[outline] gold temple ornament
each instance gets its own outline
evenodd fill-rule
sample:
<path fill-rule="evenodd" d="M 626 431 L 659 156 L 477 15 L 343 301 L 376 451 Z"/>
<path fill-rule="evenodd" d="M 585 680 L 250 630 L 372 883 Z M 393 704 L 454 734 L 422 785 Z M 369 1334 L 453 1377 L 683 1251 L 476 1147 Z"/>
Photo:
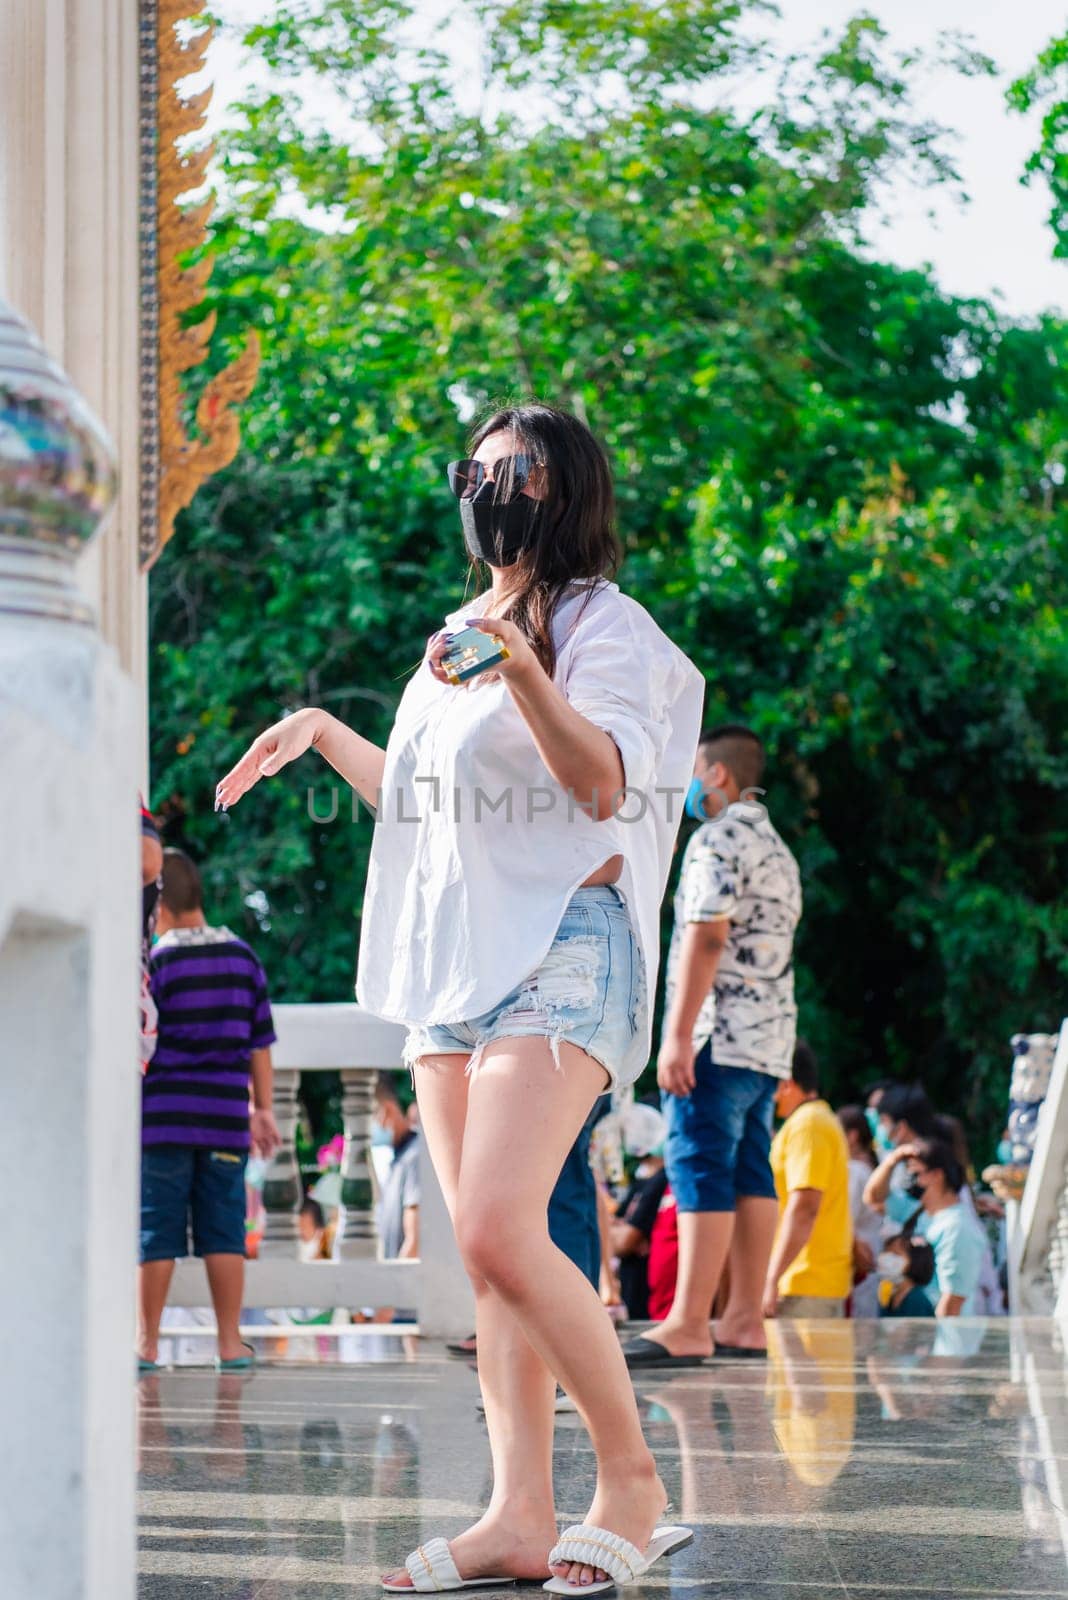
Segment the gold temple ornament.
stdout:
<path fill-rule="evenodd" d="M 195 410 L 196 433 L 191 436 L 183 421 L 183 376 L 206 360 L 217 321 L 214 312 L 189 325 L 185 316 L 202 303 L 214 263 L 209 255 L 199 254 L 188 266 L 180 263 L 203 248 L 214 203 L 212 195 L 193 205 L 180 206 L 179 197 L 204 187 L 214 150 L 212 141 L 180 152 L 177 141 L 203 130 L 213 89 L 183 98 L 176 89 L 177 82 L 202 70 L 215 31 L 209 24 L 180 36 L 177 27 L 198 17 L 200 9 L 186 0 L 158 0 L 156 11 L 156 107 L 158 135 L 156 150 L 155 237 L 158 295 L 157 330 L 158 437 L 156 522 L 155 537 L 141 555 L 143 571 L 152 565 L 172 535 L 177 513 L 189 505 L 203 482 L 232 462 L 240 446 L 240 424 L 234 408 L 249 397 L 256 381 L 261 357 L 259 337 L 251 331 L 240 354 L 208 382 Z"/>

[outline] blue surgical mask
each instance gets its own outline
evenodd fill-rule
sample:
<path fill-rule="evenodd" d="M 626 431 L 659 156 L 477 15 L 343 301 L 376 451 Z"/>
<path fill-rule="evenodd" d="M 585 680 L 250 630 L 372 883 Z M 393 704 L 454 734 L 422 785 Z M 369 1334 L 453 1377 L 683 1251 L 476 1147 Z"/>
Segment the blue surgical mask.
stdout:
<path fill-rule="evenodd" d="M 701 822 L 707 820 L 703 807 L 704 805 L 705 793 L 703 781 L 695 775 L 691 780 L 685 797 L 684 808 L 686 814 L 695 820 Z"/>
<path fill-rule="evenodd" d="M 393 1137 L 389 1129 L 374 1121 L 372 1125 L 371 1136 L 371 1147 L 392 1146 L 394 1142 Z"/>
<path fill-rule="evenodd" d="M 877 1151 L 881 1158 L 887 1156 L 894 1147 L 881 1122 L 877 1108 L 867 1107 L 865 1111 L 865 1118 L 868 1124 Z"/>
<path fill-rule="evenodd" d="M 1002 1139 L 999 1143 L 997 1147 L 996 1157 L 999 1164 L 1006 1165 L 1013 1163 L 1013 1146 L 1011 1141 L 1007 1139 Z"/>

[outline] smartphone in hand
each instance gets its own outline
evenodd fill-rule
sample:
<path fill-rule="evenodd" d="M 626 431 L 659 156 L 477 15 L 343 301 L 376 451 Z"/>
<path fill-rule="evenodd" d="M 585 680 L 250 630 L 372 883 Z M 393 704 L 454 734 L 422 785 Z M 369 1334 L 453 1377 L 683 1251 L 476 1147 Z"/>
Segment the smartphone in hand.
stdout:
<path fill-rule="evenodd" d="M 448 649 L 440 659 L 440 664 L 450 683 L 457 684 L 464 682 L 493 666 L 498 662 L 509 657 L 510 653 L 500 637 L 474 628 L 465 628 L 454 634 L 447 634 Z"/>

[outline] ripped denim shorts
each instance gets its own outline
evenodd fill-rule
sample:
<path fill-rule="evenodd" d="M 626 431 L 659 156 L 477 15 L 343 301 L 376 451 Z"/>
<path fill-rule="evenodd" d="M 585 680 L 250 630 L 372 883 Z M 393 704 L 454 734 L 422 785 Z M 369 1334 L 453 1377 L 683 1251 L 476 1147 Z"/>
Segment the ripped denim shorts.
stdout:
<path fill-rule="evenodd" d="M 461 1023 L 420 1025 L 409 1030 L 403 1063 L 410 1067 L 423 1055 L 451 1053 L 471 1054 L 467 1072 L 476 1070 L 484 1047 L 494 1039 L 527 1036 L 547 1036 L 556 1067 L 560 1067 L 559 1043 L 566 1040 L 582 1049 L 606 1067 L 612 1089 L 619 1085 L 620 1064 L 630 1048 L 646 1000 L 644 961 L 624 897 L 614 885 L 578 888 L 568 903 L 551 947 L 539 967 L 488 1012 Z"/>

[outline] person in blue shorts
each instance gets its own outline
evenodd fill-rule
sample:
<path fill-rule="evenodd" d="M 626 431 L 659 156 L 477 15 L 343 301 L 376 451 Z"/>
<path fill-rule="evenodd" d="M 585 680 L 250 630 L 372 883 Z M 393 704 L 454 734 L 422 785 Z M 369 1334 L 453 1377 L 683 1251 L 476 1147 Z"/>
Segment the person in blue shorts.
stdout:
<path fill-rule="evenodd" d="M 666 1321 L 625 1346 L 631 1368 L 699 1364 L 711 1355 L 767 1357 L 762 1302 L 779 1210 L 769 1161 L 776 1089 L 790 1076 L 796 1038 L 792 943 L 802 907 L 798 865 L 759 801 L 765 758 L 760 739 L 748 728 L 728 723 L 702 732 L 686 808 L 701 823 L 686 845 L 675 902 L 675 923 L 667 965 L 665 1017 L 658 1060 L 658 1077 L 666 1122 L 665 1165 L 678 1213 L 679 1264 L 675 1299 Z M 731 1297 L 715 1330 L 710 1323 L 712 1304 L 729 1255 Z"/>
<path fill-rule="evenodd" d="M 158 1043 L 142 1080 L 142 1165 L 139 1294 L 139 1371 L 157 1369 L 159 1330 L 175 1260 L 188 1255 L 190 1231 L 195 1255 L 204 1258 L 218 1330 L 218 1363 L 221 1369 L 248 1367 L 253 1356 L 239 1335 L 245 1256 L 245 1170 L 250 1149 L 268 1157 L 281 1143 L 272 1110 L 271 1046 L 275 1039 L 264 971 L 250 947 L 229 929 L 206 924 L 198 870 L 190 858 L 179 850 L 164 851 L 156 941 L 150 957 L 150 991 L 158 1013 Z"/>

